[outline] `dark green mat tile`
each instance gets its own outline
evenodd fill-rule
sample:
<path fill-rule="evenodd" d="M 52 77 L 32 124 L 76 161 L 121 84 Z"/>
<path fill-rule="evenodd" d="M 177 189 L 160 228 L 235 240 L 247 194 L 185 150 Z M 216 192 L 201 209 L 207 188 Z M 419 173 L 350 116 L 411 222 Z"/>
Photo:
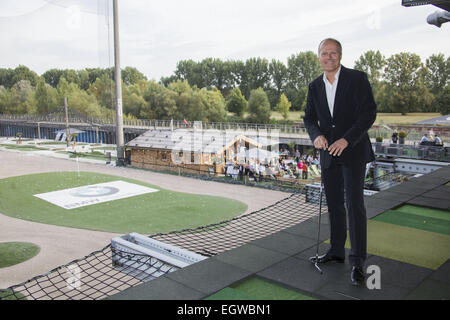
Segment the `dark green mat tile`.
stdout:
<path fill-rule="evenodd" d="M 450 285 L 450 259 L 443 264 L 443 265 L 439 267 L 439 269 L 434 272 L 433 273 L 430 277 L 430 279 L 443 282 Z"/>
<path fill-rule="evenodd" d="M 405 298 L 411 300 L 450 300 L 450 285 L 446 283 L 430 279 L 424 281 Z"/>
<path fill-rule="evenodd" d="M 351 250 L 345 247 L 345 259 L 344 263 L 337 263 L 333 262 L 325 264 L 319 266 L 323 269 L 329 269 L 335 272 L 349 272 L 352 266 L 349 263 L 348 256 Z M 310 257 L 315 257 L 317 249 L 316 246 L 314 246 L 294 256 L 296 258 L 301 259 L 308 262 Z M 328 251 L 330 247 L 330 243 L 321 243 L 319 246 L 319 256 L 324 254 Z"/>
<path fill-rule="evenodd" d="M 420 196 L 421 197 L 416 197 L 411 200 L 408 201 L 407 204 L 415 205 L 432 208 L 447 210 L 447 209 L 450 205 L 450 200 L 446 199 L 440 199 L 438 200 L 431 198 L 424 197 Z"/>
<path fill-rule="evenodd" d="M 256 272 L 266 268 L 282 260 L 286 259 L 288 255 L 278 252 L 259 247 L 251 244 L 247 244 L 242 246 L 226 252 L 222 253 L 211 258 L 237 267 L 241 269 L 247 270 L 252 272 Z"/>
<path fill-rule="evenodd" d="M 385 212 L 387 210 L 383 208 L 367 207 L 366 205 L 366 215 L 367 219 L 372 219 L 377 216 Z"/>
<path fill-rule="evenodd" d="M 132 287 L 120 292 L 107 298 L 107 300 L 190 300 L 201 299 L 205 294 L 165 277 L 161 277 L 148 282 Z"/>
<path fill-rule="evenodd" d="M 449 192 L 450 188 L 450 183 L 448 184 L 442 185 L 432 190 L 434 190 L 443 192 L 447 192 L 445 193 Z"/>
<path fill-rule="evenodd" d="M 317 220 L 313 220 L 313 218 L 308 220 L 301 223 L 285 229 L 282 231 L 292 234 L 312 239 L 317 241 L 318 228 L 318 224 Z M 321 221 L 320 238 L 322 242 L 330 237 L 329 233 L 330 229 L 329 225 Z"/>
<path fill-rule="evenodd" d="M 364 202 L 366 207 L 371 207 L 385 209 L 390 209 L 398 206 L 403 204 L 405 201 L 398 200 L 392 199 L 380 199 L 370 198 L 366 198 Z"/>
<path fill-rule="evenodd" d="M 309 238 L 296 235 L 286 232 L 281 231 L 260 239 L 251 242 L 251 244 L 264 248 L 275 251 L 283 253 L 283 254 L 292 255 L 296 254 L 316 244 L 315 240 Z"/>
<path fill-rule="evenodd" d="M 400 193 L 404 193 L 417 196 L 420 195 L 425 192 L 436 187 L 436 185 L 434 184 L 423 184 L 425 185 L 420 184 L 420 182 L 416 180 L 412 184 L 411 181 L 400 184 L 388 189 L 391 192 Z"/>
<path fill-rule="evenodd" d="M 449 199 L 450 197 L 450 189 L 448 192 L 437 190 L 433 190 L 426 192 L 420 196 L 424 197 L 431 198 L 439 200 L 444 199 Z"/>
<path fill-rule="evenodd" d="M 373 195 L 368 198 L 370 199 L 374 199 L 379 200 L 377 199 L 386 200 L 392 200 L 403 201 L 405 202 L 415 197 L 415 195 L 408 194 L 402 193 L 398 193 L 394 192 L 389 189 L 384 191 L 383 191 Z"/>
<path fill-rule="evenodd" d="M 374 218 L 373 220 L 378 221 L 384 222 L 417 229 L 449 235 L 450 235 L 450 221 L 425 216 L 421 215 L 412 214 L 399 211 L 392 211 L 390 210 Z"/>
<path fill-rule="evenodd" d="M 188 287 L 209 295 L 214 293 L 252 274 L 251 272 L 239 268 L 222 262 L 216 259 L 210 258 L 166 275 L 167 277 Z"/>
<path fill-rule="evenodd" d="M 346 281 L 346 277 L 347 273 L 342 271 L 345 268 L 337 268 L 324 265 L 323 268 L 324 273 L 320 274 L 311 262 L 300 259 L 293 258 L 289 258 L 269 268 L 258 273 L 257 275 L 261 277 L 284 285 L 288 287 L 294 288 L 302 292 L 308 292 L 313 293 L 333 279 L 336 281 Z"/>
<path fill-rule="evenodd" d="M 321 224 L 329 225 L 330 223 L 328 209 L 326 208 L 322 210 L 321 219 Z M 311 221 L 317 224 L 318 222 L 318 215 L 313 217 L 312 217 L 306 221 Z"/>
<path fill-rule="evenodd" d="M 381 286 L 381 289 L 368 289 L 366 285 L 356 286 L 352 285 L 350 281 L 350 273 L 348 276 L 348 283 L 336 283 L 331 281 L 317 291 L 318 295 L 334 300 L 400 300 L 407 296 L 409 289 L 391 286 L 386 284 Z"/>
<path fill-rule="evenodd" d="M 380 267 L 380 273 L 381 287 L 388 285 L 410 289 L 417 287 L 423 280 L 432 274 L 434 270 L 413 265 L 394 260 L 372 255 L 366 262 L 365 267 L 367 271 L 368 266 L 374 265 Z"/>

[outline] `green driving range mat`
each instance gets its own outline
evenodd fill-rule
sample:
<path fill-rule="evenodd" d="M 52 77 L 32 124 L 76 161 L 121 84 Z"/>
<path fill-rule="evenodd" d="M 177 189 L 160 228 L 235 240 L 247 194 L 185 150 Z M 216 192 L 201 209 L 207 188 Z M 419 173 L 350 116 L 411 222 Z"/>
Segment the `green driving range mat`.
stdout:
<path fill-rule="evenodd" d="M 231 287 L 225 288 L 205 299 L 210 300 L 285 300 L 315 300 L 317 299 L 289 289 L 283 286 L 278 285 L 268 281 L 266 281 L 257 277 L 252 277 Z"/>
<path fill-rule="evenodd" d="M 418 206 L 410 205 L 404 205 L 400 207 L 392 211 L 395 211 L 401 212 L 418 215 L 425 217 L 429 217 L 434 218 L 450 221 L 450 211 L 435 209 L 427 208 Z"/>
<path fill-rule="evenodd" d="M 368 228 L 367 233 L 367 253 L 376 255 L 403 262 L 436 270 L 450 257 L 450 236 L 433 232 L 426 231 L 373 220 L 369 220 L 367 223 Z M 348 236 L 346 245 L 349 249 L 350 243 Z"/>
<path fill-rule="evenodd" d="M 243 292 L 240 291 L 230 287 L 227 287 L 208 297 L 203 300 L 257 300 L 257 298 L 248 295 Z"/>
<path fill-rule="evenodd" d="M 367 253 L 431 269 L 436 270 L 450 258 L 450 236 L 444 234 L 406 227 L 384 222 L 372 220 L 367 220 Z M 350 248 L 350 238 L 348 234 L 345 248 Z M 331 243 L 328 239 L 325 243 Z"/>
<path fill-rule="evenodd" d="M 389 210 L 374 218 L 373 220 L 417 229 L 449 235 L 450 235 L 450 222 L 449 220 L 437 218 L 420 214 L 413 214 L 400 211 L 393 210 Z"/>

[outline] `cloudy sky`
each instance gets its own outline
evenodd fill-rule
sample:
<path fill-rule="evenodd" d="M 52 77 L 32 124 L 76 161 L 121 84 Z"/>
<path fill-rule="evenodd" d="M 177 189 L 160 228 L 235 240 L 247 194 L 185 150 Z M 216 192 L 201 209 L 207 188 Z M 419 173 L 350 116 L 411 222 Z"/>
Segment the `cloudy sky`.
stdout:
<path fill-rule="evenodd" d="M 327 37 L 338 38 L 343 45 L 343 64 L 351 68 L 360 55 L 369 50 L 379 50 L 387 57 L 395 53 L 407 51 L 419 54 L 424 60 L 432 54 L 441 52 L 450 56 L 450 22 L 440 28 L 427 24 L 426 19 L 428 15 L 441 9 L 431 5 L 406 8 L 401 6 L 401 0 L 201 0 L 119 0 L 121 67 L 132 66 L 144 73 L 148 78 L 158 80 L 163 76 L 171 76 L 178 61 L 188 59 L 199 61 L 210 56 L 226 60 L 245 60 L 252 57 L 260 57 L 279 60 L 285 63 L 290 55 L 309 50 L 315 51 L 320 40 Z M 51 68 L 62 68 L 83 69 L 87 67 L 108 67 L 114 65 L 112 18 L 112 0 L 1 0 L 0 5 L 0 68 L 14 68 L 20 64 L 25 65 L 40 74 Z"/>

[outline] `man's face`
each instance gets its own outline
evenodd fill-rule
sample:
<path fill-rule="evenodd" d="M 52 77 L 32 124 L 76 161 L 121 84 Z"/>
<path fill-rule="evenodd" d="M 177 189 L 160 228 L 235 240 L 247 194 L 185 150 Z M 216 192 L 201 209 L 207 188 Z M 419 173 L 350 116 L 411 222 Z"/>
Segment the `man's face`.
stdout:
<path fill-rule="evenodd" d="M 319 56 L 319 61 L 323 70 L 327 72 L 331 72 L 335 71 L 339 68 L 341 59 L 341 54 L 340 54 L 338 45 L 333 41 L 326 41 L 320 49 Z"/>

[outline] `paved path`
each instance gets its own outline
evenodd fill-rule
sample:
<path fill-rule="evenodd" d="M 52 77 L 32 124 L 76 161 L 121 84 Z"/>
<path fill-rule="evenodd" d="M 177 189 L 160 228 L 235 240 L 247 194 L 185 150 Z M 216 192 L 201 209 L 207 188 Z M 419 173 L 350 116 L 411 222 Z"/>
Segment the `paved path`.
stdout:
<path fill-rule="evenodd" d="M 0 150 L 0 178 L 45 172 L 64 171 L 75 171 L 79 169 L 83 171 L 115 175 L 142 181 L 159 186 L 166 189 L 182 192 L 221 196 L 241 201 L 248 205 L 247 212 L 251 212 L 267 206 L 287 197 L 287 193 L 256 188 L 209 181 L 147 171 L 138 169 L 108 166 L 104 164 L 87 162 L 79 162 L 52 157 L 50 153 L 46 156 L 30 152 Z M 42 224 L 9 217 L 0 213 L 0 242 L 20 241 L 33 243 L 41 247 L 41 251 L 37 256 L 27 261 L 17 265 L 0 269 L 0 288 L 5 288 L 24 281 L 82 257 L 107 245 L 116 234 Z M 2 199 L 0 194 L 0 201 L 7 201 L 7 199 Z"/>

